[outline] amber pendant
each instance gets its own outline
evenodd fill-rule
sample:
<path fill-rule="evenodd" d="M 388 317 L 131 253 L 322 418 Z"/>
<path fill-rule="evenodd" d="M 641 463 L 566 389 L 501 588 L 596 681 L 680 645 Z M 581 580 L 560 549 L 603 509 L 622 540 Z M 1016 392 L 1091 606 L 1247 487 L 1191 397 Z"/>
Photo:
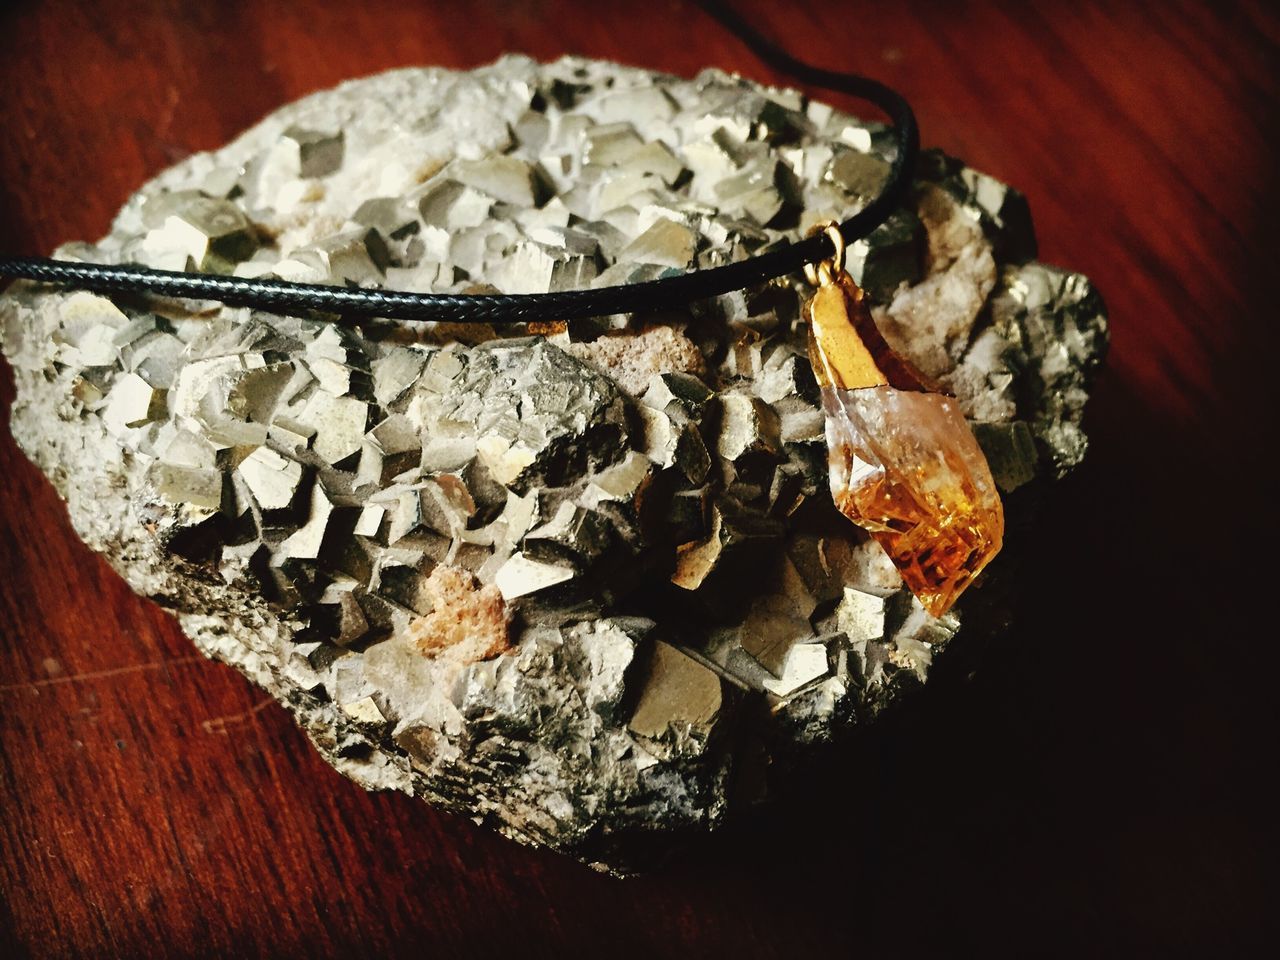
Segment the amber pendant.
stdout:
<path fill-rule="evenodd" d="M 909 363 L 891 351 L 877 330 L 861 290 L 847 273 L 824 263 L 815 295 L 805 308 L 811 360 L 821 390 L 826 419 L 830 483 L 835 504 L 846 517 L 865 529 L 883 548 L 929 614 L 941 617 L 1001 548 L 1004 524 L 1001 500 L 984 456 L 954 399 L 930 389 Z"/>

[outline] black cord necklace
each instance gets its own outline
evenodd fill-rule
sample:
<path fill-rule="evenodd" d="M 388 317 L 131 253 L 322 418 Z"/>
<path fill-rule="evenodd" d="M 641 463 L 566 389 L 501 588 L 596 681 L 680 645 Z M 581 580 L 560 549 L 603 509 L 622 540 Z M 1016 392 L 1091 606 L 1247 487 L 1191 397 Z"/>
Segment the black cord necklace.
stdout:
<path fill-rule="evenodd" d="M 635 284 L 539 294 L 438 294 L 307 284 L 268 279 L 249 279 L 206 273 L 168 271 L 133 265 L 90 264 L 36 257 L 0 257 L 0 277 L 32 280 L 109 293 L 151 293 L 165 296 L 217 301 L 283 314 L 326 312 L 348 319 L 367 318 L 465 323 L 519 323 L 563 321 L 621 313 L 655 312 L 762 283 L 841 254 L 830 230 L 775 250 L 731 264 Z M 890 217 L 909 187 L 918 149 L 918 132 L 913 111 L 904 97 L 880 82 L 858 75 L 818 68 L 799 60 L 773 44 L 727 6 L 713 0 L 698 0 L 699 5 L 768 65 L 808 85 L 858 97 L 879 107 L 893 121 L 896 149 L 884 188 L 867 206 L 837 226 L 839 237 L 847 244 L 866 236 Z"/>
<path fill-rule="evenodd" d="M 247 306 L 278 314 L 321 312 L 351 323 L 363 318 L 472 323 L 553 323 L 604 315 L 655 312 L 759 284 L 802 269 L 815 291 L 803 310 L 813 373 L 823 400 L 833 501 L 838 510 L 877 540 L 929 614 L 941 617 L 1000 549 L 1004 530 L 1003 508 L 987 462 L 957 403 L 932 389 L 904 358 L 896 355 L 879 332 L 863 292 L 844 269 L 846 244 L 869 234 L 897 209 L 910 185 L 919 145 L 913 112 L 902 96 L 872 79 L 813 67 L 777 48 L 728 7 L 711 0 L 698 0 L 700 6 L 740 39 L 767 64 L 807 84 L 857 96 L 883 109 L 893 121 L 896 147 L 884 189 L 862 209 L 843 223 L 824 222 L 807 239 L 731 264 L 635 284 L 540 294 L 508 295 L 428 294 L 157 270 L 139 266 L 84 264 L 37 258 L 0 258 L 0 274 L 106 292 L 146 292 Z"/>

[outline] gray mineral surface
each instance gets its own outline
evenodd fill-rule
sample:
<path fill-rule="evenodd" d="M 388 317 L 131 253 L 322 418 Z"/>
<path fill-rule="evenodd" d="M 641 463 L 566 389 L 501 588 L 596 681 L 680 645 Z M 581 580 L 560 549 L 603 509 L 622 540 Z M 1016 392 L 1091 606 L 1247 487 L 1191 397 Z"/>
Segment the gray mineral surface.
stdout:
<path fill-rule="evenodd" d="M 19 384 L 11 425 L 19 444 L 62 493 L 77 531 L 139 591 L 171 609 L 201 652 L 239 668 L 291 711 L 329 762 L 366 788 L 408 791 L 530 844 L 545 845 L 619 874 L 768 795 L 771 781 L 819 744 L 860 726 L 923 680 L 985 590 L 981 582 L 943 619 L 928 617 L 877 546 L 835 511 L 828 492 L 823 420 L 799 314 L 806 287 L 798 275 L 665 314 L 613 316 L 571 326 L 345 325 L 331 317 L 291 318 L 210 303 L 100 296 L 23 282 L 0 299 L 4 349 Z M 64 245 L 61 258 L 425 291 L 536 292 L 637 281 L 738 260 L 800 236 L 817 220 L 849 217 L 880 189 L 894 147 L 885 130 L 800 95 L 708 70 L 690 81 L 572 57 L 547 65 L 511 56 L 474 72 L 411 68 L 353 81 L 284 107 L 222 149 L 188 158 L 138 191 L 100 242 Z M 960 400 L 1013 512 L 1084 456 L 1081 412 L 1107 337 L 1103 305 L 1085 277 L 1039 263 L 1026 202 L 1018 192 L 935 151 L 923 155 L 909 204 L 850 252 L 850 271 L 869 292 L 886 339 Z"/>

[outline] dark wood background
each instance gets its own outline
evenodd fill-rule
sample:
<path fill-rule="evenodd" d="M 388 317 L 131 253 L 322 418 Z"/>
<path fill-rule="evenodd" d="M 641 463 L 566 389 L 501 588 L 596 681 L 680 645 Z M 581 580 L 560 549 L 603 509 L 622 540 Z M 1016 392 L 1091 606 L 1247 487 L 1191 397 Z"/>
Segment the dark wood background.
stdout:
<path fill-rule="evenodd" d="M 1088 462 L 1052 499 L 1032 555 L 1017 629 L 988 648 L 971 676 L 942 675 L 911 709 L 837 754 L 789 800 L 703 844 L 656 876 L 620 883 L 552 854 L 530 851 L 401 795 L 368 795 L 323 765 L 283 711 L 229 668 L 203 661 L 160 609 L 135 597 L 72 533 L 60 500 L 3 433 L 0 459 L 0 956 L 258 955 L 773 956 L 942 953 L 1230 953 L 1261 945 L 1264 867 L 1260 828 L 1274 813 L 1261 788 L 1276 759 L 1264 656 L 1275 643 L 1275 566 L 1261 553 L 1275 529 L 1275 482 L 1263 473 L 1275 438 L 1273 378 L 1277 302 L 1277 50 L 1280 22 L 1262 3 L 778 3 L 738 0 L 765 30 L 810 60 L 871 72 L 903 90 L 916 105 L 925 138 L 1028 193 L 1045 259 L 1087 272 L 1109 300 L 1114 348 L 1087 421 L 1094 443 Z M 471 67 L 513 50 L 548 59 L 570 51 L 690 74 L 709 64 L 779 81 L 688 2 L 282 3 L 100 2 L 7 4 L 0 26 L 0 250 L 33 253 L 104 233 L 114 211 L 146 178 L 193 151 L 215 147 L 280 104 L 347 78 L 410 63 Z"/>

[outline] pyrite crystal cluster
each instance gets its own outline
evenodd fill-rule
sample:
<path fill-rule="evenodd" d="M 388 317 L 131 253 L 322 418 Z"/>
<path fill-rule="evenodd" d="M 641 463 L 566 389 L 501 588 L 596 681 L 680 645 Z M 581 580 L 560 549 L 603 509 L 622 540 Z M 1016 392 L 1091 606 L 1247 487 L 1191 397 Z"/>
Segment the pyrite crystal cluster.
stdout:
<path fill-rule="evenodd" d="M 800 304 L 811 292 L 797 276 L 661 315 L 608 317 L 570 327 L 347 325 L 202 303 L 97 296 L 22 283 L 1 299 L 5 349 L 18 383 L 12 432 L 66 499 L 75 529 L 139 591 L 171 609 L 201 651 L 237 667 L 288 707 L 332 765 L 368 788 L 409 791 L 528 843 L 549 846 L 616 873 L 640 868 L 673 837 L 720 824 L 732 808 L 753 802 L 812 745 L 863 723 L 924 677 L 983 590 L 981 581 L 940 619 L 910 593 L 885 551 L 898 549 L 891 537 L 871 538 L 840 516 L 829 493 L 822 384 L 810 364 Z M 787 90 L 766 89 L 712 70 L 689 81 L 577 58 L 546 65 L 509 57 L 471 73 L 412 68 L 352 82 L 285 107 L 221 150 L 193 156 L 157 177 L 125 205 L 107 238 L 61 247 L 61 258 L 422 290 L 531 292 L 630 282 L 737 260 L 799 236 L 818 220 L 847 217 L 880 189 L 891 148 L 883 130 Z M 1018 193 L 936 152 L 924 155 L 910 202 L 848 255 L 887 345 L 952 396 L 920 409 L 922 394 L 902 393 L 880 412 L 955 434 L 962 412 L 1012 513 L 1083 457 L 1082 405 L 1106 340 L 1103 307 L 1085 278 L 1038 263 L 1026 205 Z M 828 385 L 826 399 L 854 429 L 872 414 Z M 857 460 L 919 458 L 890 444 Z M 994 496 L 987 487 L 960 491 L 978 504 Z"/>

